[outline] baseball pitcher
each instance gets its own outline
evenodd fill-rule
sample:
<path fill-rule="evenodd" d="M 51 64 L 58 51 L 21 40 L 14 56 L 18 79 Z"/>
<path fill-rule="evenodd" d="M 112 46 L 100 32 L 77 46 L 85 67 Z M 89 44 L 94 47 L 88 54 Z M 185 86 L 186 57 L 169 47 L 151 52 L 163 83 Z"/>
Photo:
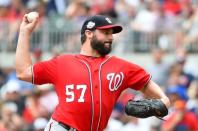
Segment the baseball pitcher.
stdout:
<path fill-rule="evenodd" d="M 125 108 L 126 114 L 137 117 L 144 118 L 154 116 L 161 118 L 168 114 L 167 108 L 169 107 L 169 100 L 157 84 L 152 81 L 150 75 L 144 69 L 137 65 L 116 57 L 107 55 L 111 52 L 113 39 L 113 34 L 121 32 L 123 28 L 119 25 L 113 23 L 109 17 L 98 15 L 92 16 L 87 19 L 82 26 L 81 31 L 81 51 L 79 54 L 61 55 L 46 61 L 44 61 L 33 64 L 31 59 L 29 50 L 30 46 L 30 36 L 38 21 L 38 17 L 31 22 L 28 22 L 26 13 L 23 18 L 20 28 L 19 36 L 16 53 L 16 67 L 17 77 L 22 80 L 38 84 L 52 83 L 59 99 L 59 103 L 53 113 L 51 119 L 46 127 L 45 131 L 103 131 L 107 125 L 110 116 L 116 102 L 121 93 L 126 89 L 129 88 L 143 92 L 148 99 L 136 101 L 129 100 Z"/>

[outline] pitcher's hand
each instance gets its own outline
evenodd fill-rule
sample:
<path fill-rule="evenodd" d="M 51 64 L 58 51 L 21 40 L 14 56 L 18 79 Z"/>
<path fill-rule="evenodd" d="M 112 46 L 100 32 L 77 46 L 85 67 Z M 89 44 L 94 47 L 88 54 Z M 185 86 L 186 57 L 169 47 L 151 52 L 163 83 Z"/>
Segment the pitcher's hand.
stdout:
<path fill-rule="evenodd" d="M 36 26 L 38 22 L 39 17 L 35 17 L 37 18 L 35 19 L 31 22 L 28 22 L 27 15 L 26 13 L 23 17 L 20 27 L 20 32 L 24 32 L 28 34 L 29 35 L 30 35 Z"/>

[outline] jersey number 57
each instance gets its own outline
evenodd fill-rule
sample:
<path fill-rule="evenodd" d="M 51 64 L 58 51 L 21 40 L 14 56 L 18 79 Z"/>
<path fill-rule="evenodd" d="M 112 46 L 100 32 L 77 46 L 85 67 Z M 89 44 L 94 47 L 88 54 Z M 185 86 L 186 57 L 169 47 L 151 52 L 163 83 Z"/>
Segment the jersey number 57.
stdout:
<path fill-rule="evenodd" d="M 70 85 L 66 85 L 66 102 L 73 102 L 75 100 L 75 96 L 74 89 L 76 89 L 80 91 L 80 97 L 76 99 L 79 99 L 76 101 L 80 102 L 84 102 L 84 100 L 85 102 L 84 97 L 87 87 L 86 85 L 76 85 L 72 84 Z"/>

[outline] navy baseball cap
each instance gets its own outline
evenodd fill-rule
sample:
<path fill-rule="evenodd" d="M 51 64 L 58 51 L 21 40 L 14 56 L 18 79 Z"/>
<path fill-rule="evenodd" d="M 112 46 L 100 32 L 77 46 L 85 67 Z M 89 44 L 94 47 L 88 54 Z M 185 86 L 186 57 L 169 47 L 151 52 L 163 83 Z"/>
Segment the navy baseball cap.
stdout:
<path fill-rule="evenodd" d="M 88 17 L 83 24 L 81 30 L 81 35 L 85 33 L 86 30 L 90 30 L 93 31 L 97 29 L 113 29 L 113 34 L 118 33 L 122 31 L 122 26 L 114 24 L 111 20 L 111 19 L 105 16 L 99 15 L 93 15 L 95 16 Z"/>

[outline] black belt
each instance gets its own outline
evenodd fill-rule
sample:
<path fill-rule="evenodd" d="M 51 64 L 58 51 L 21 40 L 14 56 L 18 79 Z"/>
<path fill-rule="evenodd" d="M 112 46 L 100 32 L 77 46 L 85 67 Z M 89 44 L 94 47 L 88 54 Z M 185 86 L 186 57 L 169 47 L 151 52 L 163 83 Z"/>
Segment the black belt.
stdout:
<path fill-rule="evenodd" d="M 64 128 L 64 129 L 69 130 L 71 129 L 71 127 L 61 122 L 58 122 L 58 124 Z"/>

